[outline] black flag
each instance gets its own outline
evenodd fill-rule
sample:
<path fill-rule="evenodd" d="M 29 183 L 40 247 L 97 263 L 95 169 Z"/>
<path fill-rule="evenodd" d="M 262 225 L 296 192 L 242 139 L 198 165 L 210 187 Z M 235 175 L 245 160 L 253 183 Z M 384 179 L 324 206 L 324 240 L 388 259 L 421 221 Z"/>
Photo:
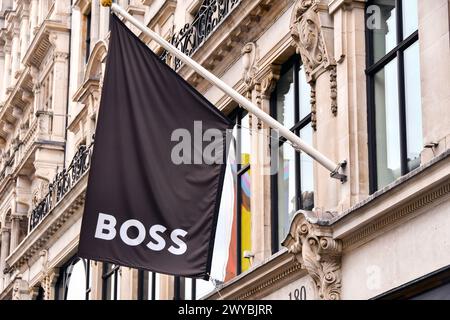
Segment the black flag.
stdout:
<path fill-rule="evenodd" d="M 206 278 L 210 272 L 215 233 L 226 163 L 226 133 L 231 125 L 229 119 L 164 63 L 113 14 L 111 21 L 111 34 L 94 148 L 88 184 L 78 252 L 80 257 L 167 274 L 196 278 Z"/>

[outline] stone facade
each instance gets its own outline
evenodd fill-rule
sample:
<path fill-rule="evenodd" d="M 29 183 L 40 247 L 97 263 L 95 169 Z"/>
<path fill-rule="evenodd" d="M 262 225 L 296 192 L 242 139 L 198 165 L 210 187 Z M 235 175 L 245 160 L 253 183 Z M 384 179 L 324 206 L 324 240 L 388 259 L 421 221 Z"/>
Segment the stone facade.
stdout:
<path fill-rule="evenodd" d="M 372 299 L 401 289 L 406 291 L 410 283 L 450 267 L 450 183 L 450 90 L 450 2 L 446 0 L 418 0 L 418 27 L 422 121 L 423 146 L 421 166 L 374 193 L 370 189 L 370 130 L 368 106 L 366 23 L 367 4 L 365 0 L 226 0 L 226 15 L 216 10 L 209 18 L 217 22 L 188 52 L 197 61 L 268 113 L 273 111 L 273 93 L 283 75 L 285 62 L 297 54 L 302 63 L 310 99 L 312 138 L 314 147 L 336 162 L 345 162 L 346 183 L 331 178 L 328 171 L 314 163 L 314 210 L 300 211 L 293 217 L 287 236 L 277 240 L 285 247 L 278 251 L 274 250 L 274 187 L 263 160 L 270 156 L 268 128 L 255 117 L 249 119 L 251 153 L 250 202 L 251 211 L 249 269 L 206 292 L 205 299 Z M 90 158 L 92 149 L 108 45 L 109 9 L 101 6 L 99 0 L 11 0 L 0 2 L 0 289 L 0 299 L 62 299 L 60 289 L 67 281 L 64 270 L 76 254 Z M 189 0 L 134 0 L 117 2 L 145 24 L 168 39 L 177 40 L 180 47 L 198 21 L 198 12 L 212 6 L 211 1 Z M 130 25 L 134 32 L 224 113 L 231 115 L 236 106 L 231 99 L 187 67 L 168 55 L 155 43 Z M 139 299 L 140 271 L 122 267 L 117 272 L 117 299 Z M 102 262 L 89 261 L 88 298 L 105 299 L 105 274 Z M 157 275 L 155 287 L 159 300 L 177 297 L 173 276 Z"/>

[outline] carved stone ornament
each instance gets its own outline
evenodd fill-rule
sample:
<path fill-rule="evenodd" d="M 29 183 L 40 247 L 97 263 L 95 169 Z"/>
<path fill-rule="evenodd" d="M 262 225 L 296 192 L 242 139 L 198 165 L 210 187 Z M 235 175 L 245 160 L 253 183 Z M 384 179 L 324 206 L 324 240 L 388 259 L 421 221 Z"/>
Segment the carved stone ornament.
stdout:
<path fill-rule="evenodd" d="M 257 64 L 256 66 L 257 58 L 257 48 L 255 43 L 250 42 L 246 44 L 242 50 L 243 60 L 244 73 L 243 78 L 244 76 L 244 81 L 247 87 L 247 90 L 251 90 L 255 84 L 255 77 L 258 71 Z"/>
<path fill-rule="evenodd" d="M 307 80 L 314 90 L 316 81 L 320 75 L 327 71 L 330 71 L 330 94 L 331 104 L 330 108 L 335 117 L 337 114 L 337 94 L 336 71 L 336 64 L 331 51 L 332 43 L 328 43 L 325 39 L 324 30 L 320 21 L 319 12 L 321 5 L 321 0 L 297 0 L 293 12 L 290 25 L 291 35 L 297 47 L 297 52 L 301 57 L 306 75 Z"/>
<path fill-rule="evenodd" d="M 264 72 L 262 77 L 260 81 L 261 83 L 260 88 L 261 94 L 263 99 L 270 99 L 271 94 L 275 90 L 276 86 L 277 83 L 280 78 L 281 66 L 279 65 L 274 64 L 270 65 L 266 72 Z"/>
<path fill-rule="evenodd" d="M 32 300 L 32 298 L 30 295 L 30 290 L 27 281 L 23 280 L 19 277 L 14 281 L 12 296 L 12 300 Z"/>
<path fill-rule="evenodd" d="M 312 277 L 317 288 L 320 299 L 325 300 L 339 300 L 341 291 L 341 263 L 342 243 L 338 240 L 333 239 L 332 234 L 332 230 L 328 227 L 323 227 L 312 223 L 308 221 L 304 212 L 299 212 L 294 218 L 290 228 L 290 232 L 282 244 L 288 250 L 308 273 Z"/>

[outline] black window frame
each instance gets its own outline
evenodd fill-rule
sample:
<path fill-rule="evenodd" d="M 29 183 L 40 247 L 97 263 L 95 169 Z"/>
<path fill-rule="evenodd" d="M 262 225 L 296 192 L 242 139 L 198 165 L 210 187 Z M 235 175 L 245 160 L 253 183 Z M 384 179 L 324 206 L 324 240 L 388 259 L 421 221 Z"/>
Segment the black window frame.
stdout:
<path fill-rule="evenodd" d="M 395 0 L 396 16 L 396 36 L 397 46 L 387 53 L 379 60 L 375 63 L 374 49 L 374 42 L 373 31 L 366 26 L 366 58 L 367 104 L 369 164 L 369 190 L 370 194 L 377 192 L 380 188 L 378 184 L 377 147 L 375 88 L 375 83 L 374 79 L 377 73 L 387 66 L 391 62 L 397 58 L 397 63 L 398 67 L 397 71 L 399 110 L 400 149 L 401 169 L 401 176 L 407 175 L 410 171 L 408 166 L 408 162 L 406 114 L 406 99 L 404 54 L 406 50 L 419 41 L 419 31 L 417 30 L 404 39 L 403 26 L 403 5 L 402 0 Z M 366 2 L 366 8 L 377 4 L 372 0 Z M 370 16 L 368 10 L 366 10 L 366 22 Z"/>
<path fill-rule="evenodd" d="M 294 116 L 295 124 L 290 130 L 298 136 L 303 129 L 312 123 L 312 112 L 311 112 L 300 120 L 300 77 L 299 75 L 302 65 L 301 57 L 297 54 L 295 54 L 281 66 L 280 77 L 286 74 L 293 69 L 294 71 L 294 109 L 295 107 Z M 278 173 L 271 176 L 271 232 L 271 244 L 272 254 L 279 252 L 280 248 L 279 223 L 278 200 Z M 301 178 L 301 156 L 300 152 L 296 151 L 295 162 L 295 173 L 296 211 L 303 207 L 302 201 Z M 270 112 L 273 118 L 277 119 L 277 99 L 278 85 L 277 85 L 271 95 L 270 102 Z M 280 136 L 278 148 L 282 148 L 285 143 L 287 143 L 287 139 Z M 275 135 L 273 132 L 271 141 L 273 141 Z M 272 155 L 272 160 L 274 156 L 278 157 L 278 155 Z"/>

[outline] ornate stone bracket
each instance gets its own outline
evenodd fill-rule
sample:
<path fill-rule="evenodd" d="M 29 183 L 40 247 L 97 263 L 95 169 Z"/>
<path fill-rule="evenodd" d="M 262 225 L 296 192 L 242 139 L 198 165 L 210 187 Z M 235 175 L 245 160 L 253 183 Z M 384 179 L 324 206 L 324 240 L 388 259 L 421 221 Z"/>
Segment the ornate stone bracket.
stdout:
<path fill-rule="evenodd" d="M 327 4 L 322 4 L 322 0 L 297 0 L 293 12 L 290 25 L 291 35 L 295 42 L 298 54 L 301 56 L 308 82 L 311 86 L 311 105 L 313 116 L 313 129 L 317 130 L 316 113 L 316 101 L 315 97 L 316 83 L 318 77 L 326 71 L 330 71 L 330 88 L 331 110 L 335 117 L 338 111 L 337 100 L 336 63 L 333 57 L 332 52 L 333 48 L 332 37 L 328 36 L 328 32 L 329 26 L 325 29 L 319 15 L 319 12 L 328 9 Z"/>
<path fill-rule="evenodd" d="M 290 253 L 294 255 L 297 261 L 301 264 L 302 268 L 306 269 L 314 281 L 321 299 L 326 300 L 339 300 L 341 291 L 341 263 L 342 243 L 338 240 L 333 239 L 331 228 L 319 226 L 308 221 L 306 217 L 307 213 L 303 212 L 299 212 L 294 218 L 290 228 L 290 232 L 286 239 L 281 244 L 288 249 Z"/>

